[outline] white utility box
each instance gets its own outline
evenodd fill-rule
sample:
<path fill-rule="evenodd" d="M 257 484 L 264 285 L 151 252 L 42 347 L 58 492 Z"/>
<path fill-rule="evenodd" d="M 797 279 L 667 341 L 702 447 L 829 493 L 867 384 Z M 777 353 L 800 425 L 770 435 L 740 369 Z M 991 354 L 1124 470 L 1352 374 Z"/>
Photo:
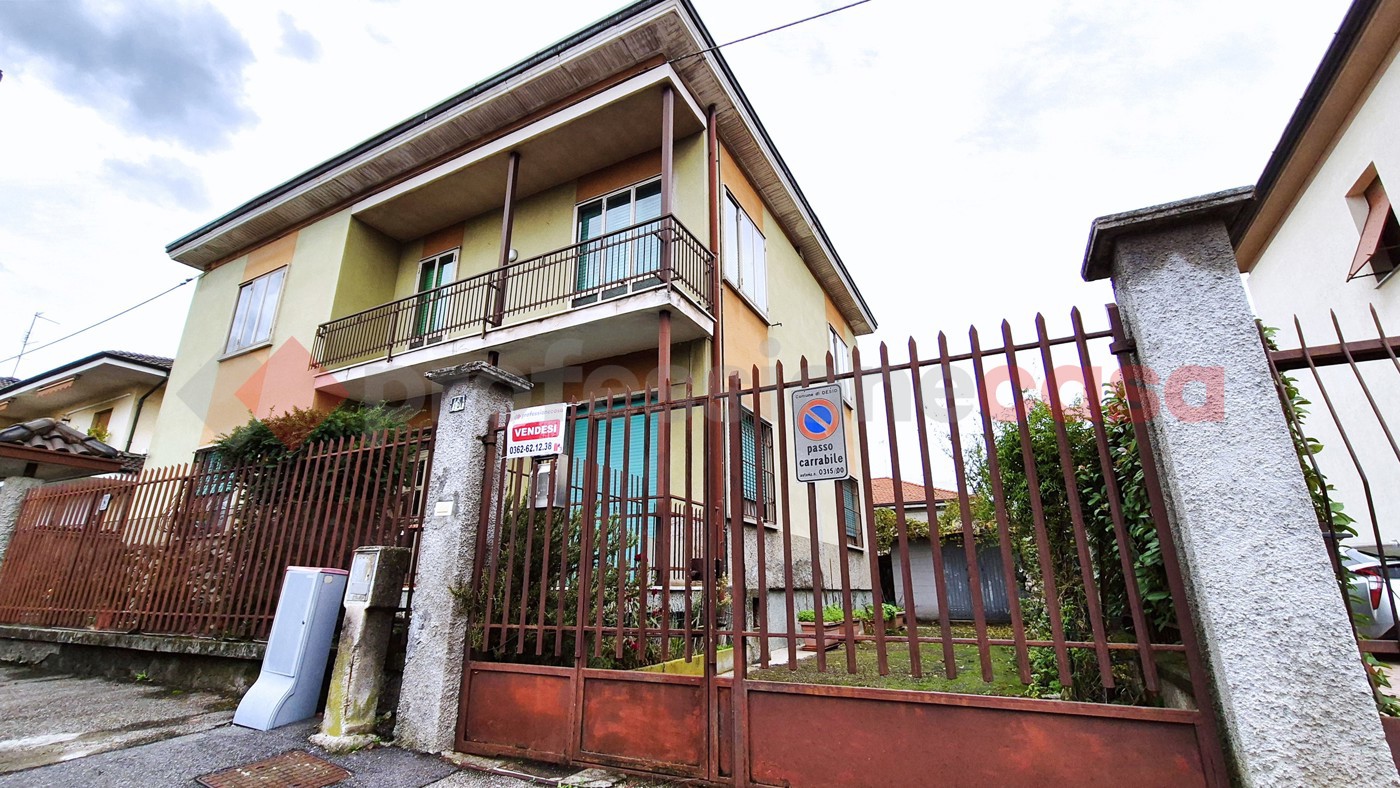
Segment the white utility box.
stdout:
<path fill-rule="evenodd" d="M 258 680 L 240 702 L 233 721 L 237 725 L 265 731 L 315 716 L 333 637 L 347 581 L 347 571 L 338 569 L 326 568 L 288 567 Z"/>

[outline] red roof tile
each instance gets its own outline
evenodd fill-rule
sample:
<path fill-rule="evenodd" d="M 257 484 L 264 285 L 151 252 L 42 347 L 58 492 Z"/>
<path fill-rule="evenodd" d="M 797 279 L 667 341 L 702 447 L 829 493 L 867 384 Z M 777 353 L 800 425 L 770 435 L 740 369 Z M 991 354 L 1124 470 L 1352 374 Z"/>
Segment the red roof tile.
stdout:
<path fill-rule="evenodd" d="M 926 490 L 932 490 L 934 503 L 957 499 L 957 492 L 935 487 L 929 487 L 909 482 L 901 482 L 903 502 L 907 504 L 915 503 L 927 504 Z M 879 477 L 871 480 L 873 496 L 872 504 L 876 506 L 889 506 L 895 504 L 894 485 L 894 479 L 887 477 Z"/>

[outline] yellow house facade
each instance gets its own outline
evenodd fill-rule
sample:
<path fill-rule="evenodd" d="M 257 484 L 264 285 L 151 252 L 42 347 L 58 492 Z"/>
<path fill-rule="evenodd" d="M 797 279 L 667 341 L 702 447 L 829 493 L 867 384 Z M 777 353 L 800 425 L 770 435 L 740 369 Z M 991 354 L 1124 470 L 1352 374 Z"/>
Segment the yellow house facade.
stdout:
<path fill-rule="evenodd" d="M 789 171 L 688 1 L 643 0 L 308 171 L 170 244 L 170 256 L 201 271 L 148 462 L 158 466 L 182 462 L 252 416 L 265 417 L 297 407 L 331 407 L 343 401 L 401 404 L 415 410 L 417 423 L 432 423 L 440 391 L 423 373 L 476 360 L 488 361 L 535 383 L 516 405 L 592 401 L 600 396 L 661 386 L 703 393 L 715 367 L 772 383 L 774 362 L 782 360 L 791 381 L 804 355 L 819 376 L 833 352 L 837 371 L 846 369 L 857 337 L 874 331 L 875 320 Z M 763 420 L 771 421 L 775 403 L 768 395 Z"/>

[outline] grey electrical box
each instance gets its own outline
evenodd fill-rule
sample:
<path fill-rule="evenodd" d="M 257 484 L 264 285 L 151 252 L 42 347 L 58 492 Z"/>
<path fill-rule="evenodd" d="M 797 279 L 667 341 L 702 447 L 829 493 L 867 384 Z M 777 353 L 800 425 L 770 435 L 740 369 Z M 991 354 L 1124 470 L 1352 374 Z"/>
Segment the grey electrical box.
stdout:
<path fill-rule="evenodd" d="M 388 608 L 392 610 L 400 607 L 402 601 L 403 579 L 408 570 L 410 551 L 404 548 L 380 546 L 357 547 L 352 561 L 345 598 L 346 605 L 358 604 L 368 609 Z"/>
<path fill-rule="evenodd" d="M 533 508 L 567 507 L 569 498 L 569 463 L 567 457 L 559 456 L 546 460 L 536 459 L 533 468 Z M 550 485 L 552 469 L 554 483 L 552 489 Z"/>
<path fill-rule="evenodd" d="M 233 720 L 235 724 L 264 731 L 311 717 L 315 715 L 348 574 L 344 569 L 288 567 L 259 677 L 240 703 Z"/>

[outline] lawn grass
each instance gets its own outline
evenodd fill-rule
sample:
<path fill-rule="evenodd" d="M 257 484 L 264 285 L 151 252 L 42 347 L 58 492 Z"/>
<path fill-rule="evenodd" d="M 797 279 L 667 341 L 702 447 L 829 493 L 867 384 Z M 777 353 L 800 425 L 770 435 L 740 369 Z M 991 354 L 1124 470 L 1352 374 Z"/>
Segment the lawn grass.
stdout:
<path fill-rule="evenodd" d="M 983 681 L 977 645 L 955 645 L 953 649 L 958 672 L 954 679 L 947 678 L 944 667 L 942 645 L 938 643 L 922 643 L 919 651 L 923 676 L 916 678 L 911 674 L 911 659 L 907 640 L 893 634 L 885 642 L 889 672 L 883 676 L 879 675 L 876 643 L 867 641 L 858 643 L 855 652 L 857 672 L 848 673 L 845 643 L 826 653 L 826 672 L 819 672 L 816 656 L 797 660 L 796 670 L 789 669 L 786 662 L 771 663 L 768 669 L 749 668 L 748 676 L 750 680 L 799 683 L 1005 696 L 1025 696 L 1026 690 L 1017 673 L 1014 648 L 1001 646 L 990 646 L 992 682 Z M 1012 638 L 1010 627 L 988 625 L 988 638 Z M 970 625 L 953 625 L 953 637 L 976 638 L 975 629 Z M 939 630 L 924 626 L 922 636 L 936 636 Z"/>

